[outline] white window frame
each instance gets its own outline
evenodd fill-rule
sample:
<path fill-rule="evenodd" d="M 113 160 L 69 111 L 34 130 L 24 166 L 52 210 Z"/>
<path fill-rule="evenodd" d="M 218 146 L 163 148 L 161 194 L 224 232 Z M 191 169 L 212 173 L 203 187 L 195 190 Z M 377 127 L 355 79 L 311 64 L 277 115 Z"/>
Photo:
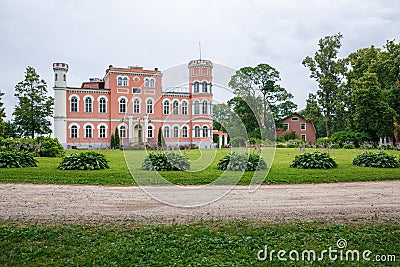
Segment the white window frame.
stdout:
<path fill-rule="evenodd" d="M 300 130 L 302 131 L 306 131 L 306 123 L 301 123 L 300 126 Z M 304 125 L 304 130 L 303 128 Z"/>
<path fill-rule="evenodd" d="M 140 114 L 141 108 L 140 110 L 140 106 L 141 102 L 139 98 L 134 98 L 133 101 L 133 113 L 136 114 Z"/>
<path fill-rule="evenodd" d="M 146 114 L 154 114 L 154 100 L 152 98 L 148 98 L 147 100 L 146 98 Z M 149 104 L 149 101 L 151 101 L 151 104 Z M 150 110 L 151 112 L 148 111 Z"/>

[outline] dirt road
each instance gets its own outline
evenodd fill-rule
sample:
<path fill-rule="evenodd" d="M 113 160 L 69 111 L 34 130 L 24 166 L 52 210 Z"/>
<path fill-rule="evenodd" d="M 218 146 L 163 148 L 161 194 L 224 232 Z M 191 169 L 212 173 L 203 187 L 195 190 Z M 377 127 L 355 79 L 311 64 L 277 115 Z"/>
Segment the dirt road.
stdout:
<path fill-rule="evenodd" d="M 198 207 L 188 208 L 179 208 L 159 202 L 145 193 L 138 187 L 102 186 L 48 185 L 18 184 L 0 184 L 0 220 L 32 221 L 37 222 L 47 221 L 66 222 L 103 222 L 131 220 L 140 223 L 162 223 L 185 222 L 214 219 L 253 219 L 267 221 L 289 221 L 293 220 L 304 221 L 324 220 L 333 221 L 359 220 L 364 221 L 383 221 L 389 219 L 400 221 L 400 181 L 312 184 L 272 185 L 263 185 L 255 193 L 249 193 L 247 186 L 237 186 L 228 194 L 215 202 Z M 161 195 L 168 195 L 178 202 L 189 197 L 200 201 L 215 191 L 229 189 L 223 186 L 213 186 L 208 188 L 196 187 L 197 191 L 189 196 L 167 186 L 161 186 L 150 188 Z"/>

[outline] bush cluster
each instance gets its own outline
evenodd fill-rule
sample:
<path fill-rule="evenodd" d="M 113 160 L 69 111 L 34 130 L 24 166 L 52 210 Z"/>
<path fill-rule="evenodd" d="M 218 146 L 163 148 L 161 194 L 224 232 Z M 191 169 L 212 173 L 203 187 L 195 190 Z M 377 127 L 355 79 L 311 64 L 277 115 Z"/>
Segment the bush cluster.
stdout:
<path fill-rule="evenodd" d="M 217 165 L 217 168 L 220 170 L 246 171 L 254 171 L 258 170 L 267 169 L 267 166 L 265 162 L 261 157 L 259 154 L 253 153 L 247 154 L 249 153 L 235 153 L 235 152 L 222 158 Z"/>
<path fill-rule="evenodd" d="M 37 167 L 37 160 L 35 159 L 33 154 L 25 151 L 2 151 L 4 152 L 0 152 L 0 168 L 18 168 L 33 167 Z"/>
<path fill-rule="evenodd" d="M 73 153 L 69 156 L 63 158 L 62 162 L 59 164 L 58 169 L 63 170 L 97 170 L 109 168 L 108 161 L 102 153 L 91 151 L 87 152 L 82 152 L 78 154 L 77 153 Z"/>
<path fill-rule="evenodd" d="M 311 169 L 325 169 L 336 168 L 337 164 L 334 160 L 328 153 L 314 152 L 310 153 L 305 153 L 296 156 L 290 167 L 294 168 Z"/>
<path fill-rule="evenodd" d="M 64 151 L 63 147 L 60 143 L 57 138 L 43 137 L 38 137 L 34 139 L 28 138 L 21 138 L 11 139 L 13 138 L 0 139 L 0 151 L 22 151 L 31 153 L 35 156 L 48 157 L 59 157 L 64 156 Z"/>
<path fill-rule="evenodd" d="M 147 156 L 142 164 L 142 170 L 161 171 L 181 171 L 190 169 L 190 163 L 186 157 L 179 154 L 170 152 L 166 153 L 162 152 L 160 153 L 151 153 Z"/>
<path fill-rule="evenodd" d="M 372 153 L 366 152 L 363 153 L 354 158 L 353 163 L 353 165 L 358 166 L 366 167 L 387 168 L 399 168 L 400 166 L 400 160 L 398 159 L 394 156 L 381 151 L 381 152 Z"/>

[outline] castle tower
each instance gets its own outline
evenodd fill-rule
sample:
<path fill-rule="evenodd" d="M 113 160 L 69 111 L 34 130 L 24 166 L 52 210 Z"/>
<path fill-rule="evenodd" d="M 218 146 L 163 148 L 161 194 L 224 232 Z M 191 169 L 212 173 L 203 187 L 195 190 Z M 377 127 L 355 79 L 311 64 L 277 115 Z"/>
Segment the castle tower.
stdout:
<path fill-rule="evenodd" d="M 212 147 L 213 142 L 212 129 L 213 120 L 212 111 L 212 102 L 213 98 L 212 89 L 212 73 L 213 65 L 210 60 L 197 59 L 199 60 L 192 60 L 188 63 L 189 75 L 189 89 L 191 94 L 192 112 L 191 128 L 192 130 L 192 142 L 201 147 Z"/>
<path fill-rule="evenodd" d="M 54 137 L 59 139 L 60 143 L 65 147 L 67 142 L 66 137 L 67 132 L 66 121 L 66 105 L 67 103 L 66 96 L 67 80 L 68 64 L 64 63 L 53 63 L 53 68 L 55 80 L 54 81 L 54 100 L 55 98 L 54 107 L 55 107 L 54 112 Z"/>

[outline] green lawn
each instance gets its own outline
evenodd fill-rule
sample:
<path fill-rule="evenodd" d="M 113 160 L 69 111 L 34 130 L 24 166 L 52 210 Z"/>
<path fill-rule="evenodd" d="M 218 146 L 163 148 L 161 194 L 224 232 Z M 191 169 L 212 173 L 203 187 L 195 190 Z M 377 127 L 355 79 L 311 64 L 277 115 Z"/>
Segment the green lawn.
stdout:
<path fill-rule="evenodd" d="M 205 221 L 191 224 L 148 226 L 139 227 L 129 223 L 102 225 L 23 225 L 0 221 L 0 266 L 7 266 L 200 266 L 271 266 L 269 255 L 265 261 L 259 261 L 257 254 L 267 246 L 267 254 L 274 250 L 272 266 L 398 266 L 400 246 L 400 226 L 394 223 L 380 224 L 368 224 L 332 225 L 319 222 L 287 224 L 283 225 L 246 221 L 217 222 Z M 302 250 L 315 250 L 317 262 L 311 263 L 305 253 L 305 261 L 301 260 Z M 346 250 L 357 250 L 360 254 L 360 261 L 352 260 L 350 253 L 346 261 Z M 277 254 L 278 250 L 285 250 L 288 261 L 282 262 L 278 260 Z M 299 261 L 291 261 L 288 253 L 295 249 L 299 254 Z M 336 261 L 331 261 L 328 254 L 320 254 L 324 250 L 338 250 L 330 256 L 337 257 Z M 336 242 L 340 239 L 346 239 L 347 247 L 339 249 Z M 385 255 L 387 262 L 383 264 L 375 261 L 377 255 Z M 370 261 L 365 261 L 361 254 L 366 250 L 370 250 L 371 254 L 367 255 Z M 340 261 L 341 249 L 344 253 Z M 296 254 L 291 254 L 292 260 Z M 263 252 L 259 255 L 263 257 Z"/>
<path fill-rule="evenodd" d="M 387 180 L 400 179 L 400 169 L 388 169 L 368 168 L 353 166 L 352 161 L 355 156 L 363 151 L 339 149 L 332 151 L 332 155 L 339 164 L 338 169 L 324 170 L 310 170 L 294 169 L 289 167 L 295 155 L 301 153 L 296 149 L 281 149 L 276 149 L 272 166 L 264 183 L 306 183 Z M 110 169 L 97 171 L 65 171 L 57 170 L 57 166 L 61 162 L 61 158 L 38 158 L 38 167 L 34 168 L 14 169 L 0 169 L 0 182 L 67 184 L 94 184 L 117 185 L 132 185 L 136 184 L 129 171 L 122 151 L 103 151 L 110 163 Z M 225 172 L 215 169 L 219 159 L 230 152 L 229 148 L 221 150 L 193 150 L 186 154 L 191 162 L 191 172 L 161 172 L 141 171 L 140 167 L 146 151 L 126 151 L 126 157 L 130 169 L 139 183 L 166 183 L 160 179 L 159 174 L 168 181 L 177 184 L 206 184 L 214 181 L 217 183 L 230 183 L 249 184 L 253 178 L 254 172 L 243 173 L 239 172 L 226 172 L 219 180 L 215 180 Z M 271 166 L 274 151 L 266 149 L 263 154 L 267 161 L 268 166 Z M 257 183 L 264 178 L 267 172 L 261 172 L 257 179 Z M 400 151 L 389 151 L 388 153 L 400 156 Z M 208 166 L 204 171 L 203 166 Z"/>

